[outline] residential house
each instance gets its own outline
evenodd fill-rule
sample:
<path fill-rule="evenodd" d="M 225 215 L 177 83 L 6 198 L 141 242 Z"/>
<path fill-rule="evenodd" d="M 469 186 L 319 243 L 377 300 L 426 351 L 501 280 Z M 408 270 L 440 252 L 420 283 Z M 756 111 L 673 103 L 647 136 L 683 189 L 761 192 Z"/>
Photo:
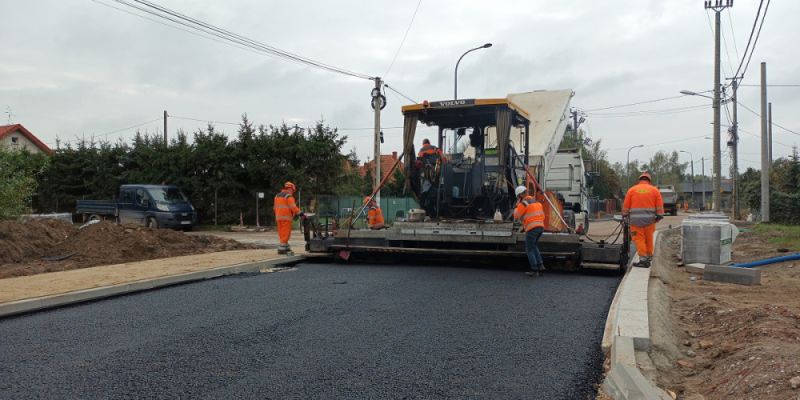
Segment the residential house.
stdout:
<path fill-rule="evenodd" d="M 31 153 L 44 153 L 49 155 L 53 155 L 53 150 L 40 140 L 32 133 L 21 124 L 14 124 L 12 125 L 0 126 L 0 146 L 10 149 L 14 149 L 21 150 L 25 149 Z"/>

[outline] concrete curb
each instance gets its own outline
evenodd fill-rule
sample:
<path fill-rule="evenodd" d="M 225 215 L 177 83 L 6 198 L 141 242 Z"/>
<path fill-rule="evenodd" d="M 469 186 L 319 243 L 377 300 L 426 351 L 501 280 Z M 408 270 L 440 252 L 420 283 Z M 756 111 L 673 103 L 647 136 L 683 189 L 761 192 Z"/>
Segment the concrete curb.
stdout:
<path fill-rule="evenodd" d="M 96 300 L 168 286 L 244 273 L 257 273 L 267 268 L 285 265 L 293 265 L 306 259 L 306 256 L 297 256 L 285 257 L 254 262 L 220 267 L 207 270 L 167 276 L 121 284 L 75 291 L 55 295 L 45 296 L 21 300 L 0 304 L 0 318 L 78 303 Z"/>
<path fill-rule="evenodd" d="M 635 350 L 648 351 L 650 346 L 648 306 L 647 290 L 650 278 L 650 268 L 629 267 L 612 301 L 607 319 L 602 344 L 603 352 L 610 356 L 610 368 L 602 384 L 602 389 L 615 400 L 646 399 L 657 399 L 672 400 L 671 396 L 648 381 L 637 367 Z M 656 231 L 654 241 L 657 245 L 660 232 Z M 631 264 L 638 261 L 638 255 L 632 257 Z"/>

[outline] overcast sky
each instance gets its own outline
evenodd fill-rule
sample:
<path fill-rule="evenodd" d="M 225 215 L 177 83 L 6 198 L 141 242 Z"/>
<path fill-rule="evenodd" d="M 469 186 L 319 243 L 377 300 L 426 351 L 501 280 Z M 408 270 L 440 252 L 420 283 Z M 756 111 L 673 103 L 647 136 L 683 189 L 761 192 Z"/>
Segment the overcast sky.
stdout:
<path fill-rule="evenodd" d="M 713 88 L 713 38 L 703 0 L 611 0 L 607 1 L 537 0 L 479 2 L 424 0 L 393 68 L 386 73 L 417 5 L 417 0 L 308 2 L 248 0 L 209 1 L 157 0 L 159 4 L 240 34 L 319 61 L 382 78 L 415 101 L 452 99 L 454 64 L 463 51 L 489 41 L 495 46 L 465 56 L 459 70 L 459 98 L 503 97 L 509 93 L 543 89 L 574 89 L 573 105 L 586 110 L 678 95 L 681 89 L 701 91 Z M 222 44 L 115 10 L 92 0 L 0 0 L 3 60 L 0 64 L 0 103 L 4 125 L 7 107 L 13 112 L 11 123 L 22 123 L 47 143 L 102 134 L 159 118 L 165 109 L 173 116 L 237 123 L 244 112 L 254 123 L 311 125 L 321 117 L 334 128 L 371 128 L 370 81 L 330 73 Z M 632 158 L 647 159 L 658 150 L 690 150 L 696 161 L 711 154 L 712 114 L 711 108 L 668 114 L 608 114 L 648 110 L 662 110 L 709 104 L 710 100 L 692 96 L 633 107 L 590 111 L 586 127 L 594 140 L 602 140 L 612 161 L 624 161 L 627 147 L 640 143 L 649 146 L 632 152 Z M 800 55 L 797 51 L 799 1 L 773 2 L 743 85 L 759 83 L 759 62 L 767 61 L 770 84 L 800 84 Z M 723 30 L 728 50 L 723 49 L 723 76 L 731 76 L 744 49 L 759 1 L 737 0 L 734 8 L 723 13 Z M 769 88 L 775 122 L 800 133 L 800 87 Z M 740 108 L 741 167 L 758 166 L 760 122 L 756 116 Z M 386 138 L 384 154 L 401 148 L 401 130 L 387 128 L 403 124 L 399 108 L 408 101 L 387 92 L 389 103 L 383 115 Z M 362 160 L 372 155 L 372 138 L 370 130 L 343 130 Z M 789 155 L 791 145 L 800 144 L 800 136 L 775 128 L 775 157 Z M 739 101 L 757 111 L 761 108 L 758 87 L 742 86 Z M 171 118 L 169 134 L 180 128 L 191 132 L 206 123 Z M 112 140 L 132 138 L 134 128 L 103 136 Z M 162 130 L 160 120 L 139 127 L 151 133 Z M 236 125 L 216 124 L 225 133 L 235 137 Z M 722 168 L 730 165 L 726 154 Z"/>

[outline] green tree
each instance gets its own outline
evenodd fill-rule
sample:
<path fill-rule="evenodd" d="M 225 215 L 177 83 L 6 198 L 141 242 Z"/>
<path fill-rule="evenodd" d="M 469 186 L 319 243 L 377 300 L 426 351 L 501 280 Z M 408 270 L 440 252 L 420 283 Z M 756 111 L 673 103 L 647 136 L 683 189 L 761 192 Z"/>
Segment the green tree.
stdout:
<path fill-rule="evenodd" d="M 0 219 L 5 219 L 17 216 L 31 211 L 31 202 L 37 187 L 37 179 L 46 166 L 48 161 L 46 156 L 39 154 L 32 154 L 27 151 L 8 150 L 0 145 Z"/>

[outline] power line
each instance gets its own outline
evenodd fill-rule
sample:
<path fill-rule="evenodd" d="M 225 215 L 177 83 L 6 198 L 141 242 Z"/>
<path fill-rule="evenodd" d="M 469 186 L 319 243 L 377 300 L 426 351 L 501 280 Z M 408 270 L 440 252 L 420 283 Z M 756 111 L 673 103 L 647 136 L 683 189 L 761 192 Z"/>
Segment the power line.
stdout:
<path fill-rule="evenodd" d="M 762 28 L 768 6 L 771 0 L 767 0 L 767 4 L 764 8 L 764 0 L 760 0 L 759 5 L 747 43 L 747 44 L 734 77 L 743 77 L 747 70 L 759 36 Z M 758 34 L 756 34 L 756 26 L 758 26 Z M 759 17 L 761 17 L 761 21 L 759 25 Z M 762 7 L 764 12 L 762 13 Z M 745 64 L 745 59 L 747 60 Z"/>
<path fill-rule="evenodd" d="M 136 9 L 159 18 L 173 22 L 207 35 L 213 35 L 223 40 L 261 52 L 278 58 L 340 74 L 363 79 L 372 80 L 371 76 L 320 62 L 278 48 L 231 32 L 148 1 L 142 0 L 132 0 L 135 4 L 126 0 L 112 0 L 115 2 L 128 7 Z"/>
<path fill-rule="evenodd" d="M 640 105 L 676 99 L 686 97 L 690 95 L 682 94 L 680 95 L 667 97 L 641 101 L 632 103 L 622 104 L 604 107 L 591 109 L 583 109 L 583 111 L 587 112 L 608 110 L 609 109 L 629 107 Z M 713 91 L 711 90 L 705 90 L 707 91 L 695 92 L 698 93 L 705 93 Z"/>
<path fill-rule="evenodd" d="M 153 123 L 162 120 L 162 117 L 160 117 L 155 119 L 139 123 L 123 128 L 121 128 L 98 134 L 92 134 L 91 137 L 92 141 L 96 137 L 107 137 L 111 135 L 129 130 Z M 66 140 L 61 140 L 57 138 L 57 143 L 66 143 L 68 144 L 74 141 L 80 141 L 84 139 Z"/>
<path fill-rule="evenodd" d="M 365 127 L 363 128 L 335 128 L 339 131 L 374 131 L 375 127 Z M 389 130 L 402 129 L 405 127 L 401 126 L 393 126 L 391 127 L 382 127 L 381 130 Z"/>
<path fill-rule="evenodd" d="M 733 74 L 733 68 L 729 52 L 726 38 L 724 32 L 721 28 L 720 31 L 724 47 L 725 47 L 726 56 L 728 63 L 728 70 Z M 710 13 L 706 7 L 707 19 L 708 25 L 711 32 L 712 38 L 714 37 L 714 29 L 712 25 Z"/>
<path fill-rule="evenodd" d="M 742 76 L 744 75 L 748 68 L 757 44 L 759 37 L 760 39 L 760 34 L 763 27 L 764 23 L 771 0 L 767 0 L 759 27 L 757 33 L 753 42 L 753 45 L 744 68 L 742 71 Z M 739 76 L 738 74 L 734 76 Z"/>
<path fill-rule="evenodd" d="M 770 121 L 773 125 L 787 132 L 800 136 L 800 133 L 790 129 L 784 127 L 778 124 L 777 124 L 774 120 Z M 741 102 L 738 102 L 738 104 L 753 114 L 760 117 L 761 116 L 760 114 Z"/>
<path fill-rule="evenodd" d="M 738 51 L 738 47 L 736 43 L 736 37 L 733 24 L 732 19 L 730 8 L 727 8 L 727 14 L 731 31 L 732 40 L 735 51 L 736 58 L 738 59 L 740 56 Z"/>
<path fill-rule="evenodd" d="M 766 86 L 771 87 L 800 87 L 800 84 L 769 84 Z M 745 86 L 748 87 L 761 87 L 761 85 L 759 84 L 740 84 L 739 87 Z"/>
<path fill-rule="evenodd" d="M 411 19 L 405 32 L 398 48 L 394 55 L 394 56 L 389 66 L 384 74 L 384 78 L 386 78 L 391 70 L 404 44 L 412 26 L 418 11 L 421 4 L 422 0 L 419 0 L 412 15 Z"/>
<path fill-rule="evenodd" d="M 398 95 L 415 104 L 418 104 L 418 102 L 409 97 L 395 89 L 387 84 L 384 83 L 384 87 L 387 88 Z"/>
<path fill-rule="evenodd" d="M 198 121 L 199 122 L 210 123 L 226 125 L 240 125 L 240 123 L 229 122 L 221 121 L 209 120 L 187 117 L 169 115 L 169 118 L 172 118 L 184 120 Z"/>
<path fill-rule="evenodd" d="M 634 117 L 641 116 L 664 115 L 668 115 L 681 113 L 700 110 L 708 109 L 711 105 L 704 104 L 702 105 L 690 106 L 686 107 L 662 109 L 649 110 L 613 113 L 587 113 L 587 115 L 593 118 L 613 118 Z"/>
<path fill-rule="evenodd" d="M 695 139 L 704 138 L 708 135 L 703 135 L 701 136 L 696 136 L 674 140 L 651 144 L 645 144 L 644 147 L 649 147 L 658 146 L 666 144 L 676 143 Z M 630 146 L 626 146 L 624 147 L 612 148 L 606 150 L 609 151 L 626 150 L 630 148 Z"/>

